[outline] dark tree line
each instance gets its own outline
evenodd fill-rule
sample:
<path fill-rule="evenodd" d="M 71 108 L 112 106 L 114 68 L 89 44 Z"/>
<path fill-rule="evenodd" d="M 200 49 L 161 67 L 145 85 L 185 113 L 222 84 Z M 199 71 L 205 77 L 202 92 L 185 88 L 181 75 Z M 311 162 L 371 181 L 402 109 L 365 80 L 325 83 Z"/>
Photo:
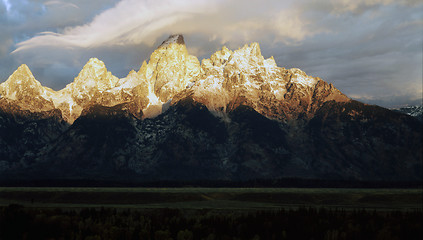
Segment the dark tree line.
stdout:
<path fill-rule="evenodd" d="M 355 180 L 325 179 L 303 179 L 293 178 L 271 179 L 255 179 L 235 181 L 233 180 L 203 180 L 199 179 L 190 181 L 177 181 L 173 180 L 153 181 L 140 181 L 136 179 L 129 179 L 126 181 L 108 181 L 83 179 L 83 180 L 49 179 L 37 180 L 33 179 L 23 180 L 5 180 L 0 178 L 0 186 L 5 187 L 160 187 L 170 188 L 175 187 L 196 187 L 231 188 L 248 187 L 246 188 L 279 187 L 320 188 L 423 188 L 423 181 L 406 181 L 400 182 L 378 181 L 361 181 Z"/>
<path fill-rule="evenodd" d="M 258 211 L 234 211 L 196 210 L 184 211 L 176 209 L 137 210 L 131 209 L 101 208 L 87 208 L 79 210 L 43 209 L 24 208 L 18 205 L 11 205 L 7 207 L 0 208 L 0 240 L 27 239 L 92 239 L 117 239 L 184 240 L 203 239 L 207 240 L 246 239 L 250 240 L 293 239 L 386 239 L 423 239 L 423 211 L 419 210 L 403 212 L 399 211 L 378 211 L 360 210 L 346 211 L 341 209 L 307 208 Z"/>

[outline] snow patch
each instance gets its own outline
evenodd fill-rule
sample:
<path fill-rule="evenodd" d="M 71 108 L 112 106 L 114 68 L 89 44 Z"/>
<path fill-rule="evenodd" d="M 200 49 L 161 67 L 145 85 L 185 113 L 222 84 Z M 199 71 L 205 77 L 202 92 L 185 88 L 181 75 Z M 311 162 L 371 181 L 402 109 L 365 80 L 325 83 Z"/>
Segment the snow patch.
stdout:
<path fill-rule="evenodd" d="M 186 87 L 187 88 L 192 88 L 194 86 L 195 82 L 189 82 Z"/>
<path fill-rule="evenodd" d="M 73 101 L 72 101 L 68 103 L 69 107 L 69 112 L 72 113 L 72 111 L 74 103 Z"/>
<path fill-rule="evenodd" d="M 129 90 L 134 88 L 140 84 L 140 82 L 138 78 L 134 77 L 126 77 L 128 78 L 123 78 L 119 80 L 119 82 L 117 86 L 108 90 L 107 91 L 107 92 L 111 92 L 123 90 Z M 120 86 L 119 84 L 120 82 Z"/>
<path fill-rule="evenodd" d="M 7 98 L 11 99 L 12 100 L 17 100 L 16 96 L 16 92 L 12 92 L 9 96 L 9 94 L 7 94 Z"/>
<path fill-rule="evenodd" d="M 274 59 L 273 58 L 272 56 L 271 58 L 269 58 L 263 61 L 263 65 L 266 70 L 267 73 L 271 73 L 272 74 L 276 72 L 277 66 Z"/>
<path fill-rule="evenodd" d="M 306 75 L 302 70 L 296 68 L 290 69 L 293 73 L 294 73 L 291 79 L 292 82 L 305 86 L 312 87 L 317 83 L 317 80 L 314 78 Z"/>
<path fill-rule="evenodd" d="M 272 92 L 276 99 L 278 100 L 282 100 L 284 97 L 285 92 L 286 94 L 286 90 L 282 89 L 273 89 Z"/>
<path fill-rule="evenodd" d="M 146 108 L 142 110 L 143 114 L 142 118 L 144 119 L 147 118 L 153 118 L 161 114 L 162 112 L 162 108 L 163 104 L 158 97 L 153 91 L 151 84 L 148 89 L 149 89 L 149 93 L 148 93 L 147 97 L 149 100 L 149 102 Z"/>

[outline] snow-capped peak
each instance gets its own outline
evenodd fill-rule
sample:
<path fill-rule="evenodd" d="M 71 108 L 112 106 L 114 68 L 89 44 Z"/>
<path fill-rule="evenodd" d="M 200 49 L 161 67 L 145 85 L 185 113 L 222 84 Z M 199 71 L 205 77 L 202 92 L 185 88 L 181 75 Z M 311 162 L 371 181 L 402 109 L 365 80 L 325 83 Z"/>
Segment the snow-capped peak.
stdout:
<path fill-rule="evenodd" d="M 22 109 L 27 109 L 32 111 L 47 110 L 54 108 L 51 99 L 55 93 L 51 88 L 43 87 L 39 81 L 37 81 L 30 70 L 26 64 L 22 64 L 4 83 L 0 84 L 0 95 L 11 100 L 15 100 L 20 105 Z"/>
<path fill-rule="evenodd" d="M 86 64 L 78 75 L 75 79 L 74 84 L 77 86 L 73 86 L 82 89 L 90 89 L 95 88 L 101 91 L 104 91 L 111 88 L 115 87 L 119 79 L 111 74 L 111 72 L 108 72 L 104 62 L 96 58 L 91 58 Z"/>
<path fill-rule="evenodd" d="M 23 94 L 28 95 L 47 95 L 47 93 L 52 91 L 51 89 L 43 87 L 39 81 L 37 81 L 30 70 L 26 64 L 22 64 L 4 83 L 0 84 L 0 93 L 6 97 L 13 99 L 17 98 L 17 95 Z M 47 96 L 43 97 L 48 98 Z"/>
<path fill-rule="evenodd" d="M 96 58 L 90 58 L 89 60 L 84 67 L 83 70 L 88 71 L 94 71 L 95 75 L 97 77 L 104 73 L 107 69 L 103 61 L 100 60 Z"/>
<path fill-rule="evenodd" d="M 16 71 L 11 75 L 5 83 L 9 84 L 7 85 L 26 84 L 35 84 L 39 83 L 35 78 L 30 70 L 26 64 L 22 64 L 22 65 L 18 67 Z"/>
<path fill-rule="evenodd" d="M 85 80 L 86 78 L 90 78 L 95 79 L 100 78 L 106 71 L 107 73 L 107 69 L 104 63 L 100 60 L 96 58 L 90 58 L 88 62 L 85 64 L 83 68 L 80 72 L 77 78 L 75 78 L 76 81 L 81 80 Z"/>

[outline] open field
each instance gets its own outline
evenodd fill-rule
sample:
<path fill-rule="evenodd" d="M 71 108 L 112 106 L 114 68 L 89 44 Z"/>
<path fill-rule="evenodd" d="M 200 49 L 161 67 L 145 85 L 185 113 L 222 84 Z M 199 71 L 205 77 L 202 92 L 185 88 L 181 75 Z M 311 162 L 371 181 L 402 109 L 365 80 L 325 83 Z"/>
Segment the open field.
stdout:
<path fill-rule="evenodd" d="M 146 209 L 150 208 L 209 209 L 238 209 L 243 210 L 250 209 L 254 210 L 307 207 L 317 207 L 353 209 L 399 210 L 422 209 L 423 196 L 422 189 L 357 189 L 323 188 L 68 188 L 4 187 L 0 190 L 0 206 L 6 206 L 12 204 L 19 204 L 27 207 L 70 208 L 101 207 L 134 208 Z"/>

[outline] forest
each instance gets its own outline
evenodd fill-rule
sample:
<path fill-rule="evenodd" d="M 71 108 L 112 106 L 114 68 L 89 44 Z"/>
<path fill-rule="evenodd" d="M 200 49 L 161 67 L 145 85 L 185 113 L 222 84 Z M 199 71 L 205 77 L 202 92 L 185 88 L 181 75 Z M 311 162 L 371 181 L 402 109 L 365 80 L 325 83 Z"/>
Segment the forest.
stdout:
<path fill-rule="evenodd" d="M 296 239 L 322 239 L 326 240 L 335 239 L 423 239 L 423 213 L 422 209 L 396 211 L 392 210 L 355 209 L 304 207 L 285 209 L 260 210 L 176 209 L 167 208 L 151 209 L 109 208 L 104 207 L 71 209 L 31 208 L 16 204 L 0 207 L 0 240 L 27 239 L 64 239 L 87 240 L 112 239 L 133 240 L 137 239 L 158 240 L 236 240 L 245 239 L 249 240 Z"/>

